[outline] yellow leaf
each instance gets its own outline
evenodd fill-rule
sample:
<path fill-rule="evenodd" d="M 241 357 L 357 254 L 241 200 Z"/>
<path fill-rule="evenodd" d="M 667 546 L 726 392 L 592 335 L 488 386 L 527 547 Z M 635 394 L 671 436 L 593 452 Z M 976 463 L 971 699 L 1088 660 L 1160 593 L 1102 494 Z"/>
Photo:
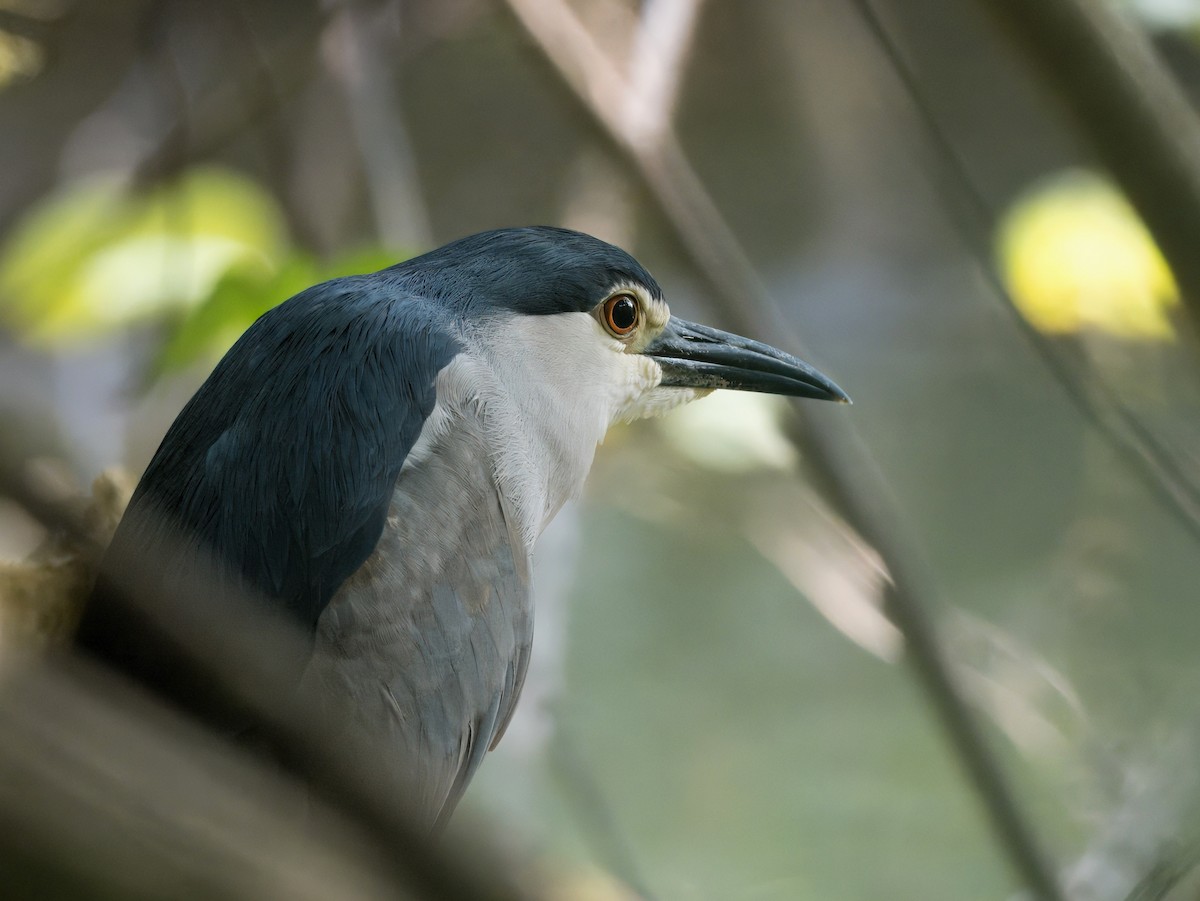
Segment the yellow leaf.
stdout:
<path fill-rule="evenodd" d="M 1162 340 L 1174 337 L 1169 311 L 1178 301 L 1178 291 L 1169 268 L 1150 235 L 1128 202 L 1108 181 L 1093 173 L 1072 170 L 1043 181 L 1014 204 L 1002 221 L 999 236 L 999 253 L 1003 273 L 1018 309 L 1040 331 L 1055 334 L 1073 333 L 1090 328 L 1131 339 Z"/>

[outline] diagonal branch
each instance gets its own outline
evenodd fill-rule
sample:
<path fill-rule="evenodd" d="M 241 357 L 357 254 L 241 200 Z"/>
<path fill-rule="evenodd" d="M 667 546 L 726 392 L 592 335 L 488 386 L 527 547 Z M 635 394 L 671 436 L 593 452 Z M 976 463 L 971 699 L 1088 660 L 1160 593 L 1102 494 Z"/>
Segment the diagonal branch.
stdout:
<path fill-rule="evenodd" d="M 946 209 L 990 289 L 1016 327 L 1084 418 L 1129 465 L 1149 489 L 1193 536 L 1200 539 L 1200 486 L 1196 485 L 1161 440 L 1123 404 L 1109 385 L 1062 353 L 1021 315 L 990 259 L 989 236 L 994 216 L 986 201 L 975 188 L 967 168 L 940 125 L 914 73 L 869 0 L 854 0 L 855 6 L 882 51 L 913 106 L 941 169 L 932 177 L 954 196 L 963 198 L 970 210 L 962 210 L 962 204 L 947 202 Z"/>
<path fill-rule="evenodd" d="M 903 538 L 906 533 L 882 476 L 858 436 L 840 419 L 812 412 L 808 423 L 809 457 L 821 471 L 848 520 L 878 552 L 890 574 L 889 612 L 904 635 L 912 665 L 990 818 L 990 822 L 1012 866 L 1036 896 L 1051 901 L 1063 898 L 1060 887 L 993 753 L 954 678 L 926 608 L 925 598 L 933 597 L 931 582 L 919 557 Z M 507 0 L 509 7 L 559 77 L 579 99 L 606 136 L 623 153 L 667 219 L 729 322 L 750 333 L 763 331 L 762 318 L 780 319 L 765 286 L 686 158 L 671 127 L 663 126 L 652 145 L 630 132 L 623 116 L 627 88 L 623 77 L 566 4 L 558 0 Z"/>
<path fill-rule="evenodd" d="M 662 140 L 664 130 L 669 129 L 695 31 L 704 0 L 649 0 L 644 5 L 634 37 L 629 69 L 630 77 L 626 97 L 625 119 L 627 128 L 635 143 L 651 147 Z"/>

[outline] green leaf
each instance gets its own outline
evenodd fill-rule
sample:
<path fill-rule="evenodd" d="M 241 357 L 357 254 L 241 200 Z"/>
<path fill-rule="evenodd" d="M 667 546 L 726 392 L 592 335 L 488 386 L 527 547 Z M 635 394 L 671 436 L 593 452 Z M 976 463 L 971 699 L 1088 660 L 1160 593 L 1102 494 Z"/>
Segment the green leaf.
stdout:
<path fill-rule="evenodd" d="M 393 265 L 405 256 L 375 248 L 355 250 L 320 266 L 309 254 L 293 253 L 273 273 L 265 273 L 257 267 L 238 267 L 231 270 L 217 283 L 209 297 L 191 311 L 170 337 L 153 363 L 149 375 L 152 380 L 199 362 L 214 363 L 258 317 L 274 306 L 315 284 L 334 278 L 375 271 Z"/>
<path fill-rule="evenodd" d="M 253 180 L 227 170 L 205 167 L 190 170 L 178 179 L 145 192 L 132 192 L 118 176 L 92 177 L 64 186 L 31 210 L 17 226 L 0 255 L 0 316 L 21 335 L 34 343 L 51 344 L 91 337 L 118 327 L 188 309 L 207 299 L 225 274 L 235 268 L 257 268 L 265 278 L 276 270 L 288 244 L 283 219 L 275 200 Z"/>

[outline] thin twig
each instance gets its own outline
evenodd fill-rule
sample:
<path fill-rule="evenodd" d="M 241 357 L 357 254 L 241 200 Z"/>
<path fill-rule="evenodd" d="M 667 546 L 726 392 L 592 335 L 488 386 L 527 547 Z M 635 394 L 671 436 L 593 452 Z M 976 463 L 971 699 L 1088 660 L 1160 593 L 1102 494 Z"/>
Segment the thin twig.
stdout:
<path fill-rule="evenodd" d="M 848 520 L 878 552 L 893 580 L 887 597 L 889 613 L 905 636 L 910 661 L 989 816 L 993 828 L 1013 868 L 1037 897 L 1057 901 L 1063 896 L 1050 866 L 951 670 L 924 605 L 935 593 L 918 554 L 904 540 L 905 532 L 885 482 L 859 438 L 844 421 L 815 412 L 808 414 L 809 459 L 823 471 Z M 671 128 L 662 128 L 657 146 L 647 147 L 635 142 L 623 123 L 624 80 L 567 6 L 558 0 L 508 0 L 508 5 L 537 48 L 612 143 L 627 157 L 719 302 L 724 316 L 742 328 L 758 332 L 765 311 L 775 311 L 771 298 L 737 240 L 686 159 Z"/>
<path fill-rule="evenodd" d="M 264 161 L 264 172 L 279 201 L 291 228 L 292 236 L 302 249 L 317 250 L 321 242 L 297 203 L 289 184 L 293 155 L 293 140 L 286 130 L 283 114 L 287 92 L 279 83 L 261 42 L 240 0 L 220 0 L 219 7 L 229 25 L 229 29 L 242 49 L 250 70 L 249 78 L 238 79 L 245 106 L 259 110 L 258 117 Z"/>
<path fill-rule="evenodd" d="M 551 760 L 553 769 L 565 786 L 564 795 L 577 820 L 584 828 L 584 836 L 598 853 L 599 859 L 643 901 L 653 901 L 654 896 L 649 889 L 635 852 L 635 845 L 628 840 L 617 822 L 615 814 L 594 774 L 571 736 L 560 726 L 556 729 L 551 746 Z"/>
<path fill-rule="evenodd" d="M 390 10 L 378 4 L 369 5 L 357 0 L 345 0 L 337 4 L 338 11 L 327 29 L 326 39 L 335 41 L 339 52 L 329 55 L 329 65 L 346 94 L 349 115 L 357 143 L 378 239 L 387 247 L 400 249 L 426 247 L 432 244 L 432 232 L 421 193 L 415 160 L 395 84 L 396 70 L 386 64 L 389 48 L 384 45 L 379 21 Z"/>
<path fill-rule="evenodd" d="M 272 51 L 263 55 L 263 62 L 274 75 L 269 84 L 259 83 L 253 96 L 239 103 L 229 94 L 243 90 L 244 86 L 225 79 L 197 97 L 191 105 L 191 122 L 174 124 L 137 165 L 132 180 L 135 187 L 154 184 L 176 174 L 194 160 L 208 158 L 244 134 L 246 129 L 303 89 L 312 78 L 315 70 L 310 64 L 320 32 L 328 20 L 329 12 L 323 11 L 309 21 L 295 27 L 292 34 L 278 41 Z M 190 129 L 189 140 L 181 146 L 176 131 L 182 128 Z M 300 31 L 298 38 L 291 35 Z"/>
<path fill-rule="evenodd" d="M 192 106 L 174 43 L 172 15 L 179 0 L 167 0 L 149 11 L 141 24 L 141 53 L 148 67 L 153 67 L 160 77 L 152 79 L 163 95 L 164 120 L 176 122 L 169 134 L 171 152 L 179 158 L 187 158 L 190 143 Z M 187 293 L 196 273 L 196 252 L 194 242 L 164 241 L 159 277 L 163 296 L 168 298 L 177 291 Z M 164 225 L 167 231 L 188 237 L 195 231 L 191 192 L 179 192 L 164 207 Z"/>

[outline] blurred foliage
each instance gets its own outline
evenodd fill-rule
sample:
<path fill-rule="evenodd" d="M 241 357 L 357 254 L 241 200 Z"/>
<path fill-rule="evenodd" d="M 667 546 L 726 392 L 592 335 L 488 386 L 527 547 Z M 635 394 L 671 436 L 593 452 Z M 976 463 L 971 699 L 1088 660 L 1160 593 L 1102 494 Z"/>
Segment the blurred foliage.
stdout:
<path fill-rule="evenodd" d="M 0 31 L 0 90 L 17 79 L 33 77 L 40 72 L 44 63 L 44 53 L 41 46 L 34 41 L 24 37 Z"/>
<path fill-rule="evenodd" d="M 658 421 L 660 429 L 675 452 L 701 466 L 721 472 L 740 473 L 762 468 L 790 471 L 796 463 L 796 449 L 784 434 L 781 423 L 788 413 L 789 403 L 779 396 L 718 391 L 703 403 L 689 404 Z"/>
<path fill-rule="evenodd" d="M 233 266 L 223 275 L 206 298 L 192 309 L 181 323 L 171 331 L 152 366 L 150 376 L 156 377 L 201 360 L 216 361 L 258 317 L 277 304 L 313 285 L 333 278 L 378 270 L 394 264 L 407 256 L 376 249 L 351 251 L 328 262 L 320 262 L 313 255 L 293 250 L 282 256 L 273 269 L 252 263 Z"/>
<path fill-rule="evenodd" d="M 68 184 L 34 207 L 17 225 L 0 255 L 0 313 L 18 335 L 38 346 L 68 344 L 96 337 L 135 322 L 181 316 L 151 367 L 153 377 L 200 360 L 216 360 L 260 314 L 312 284 L 338 276 L 379 269 L 398 261 L 397 255 L 376 249 L 355 251 L 325 263 L 291 245 L 278 203 L 255 181 L 225 168 L 197 167 L 170 182 L 145 191 L 133 190 L 117 176 L 93 177 Z"/>
<path fill-rule="evenodd" d="M 1152 28 L 1173 29 L 1195 28 L 1200 22 L 1200 4 L 1195 0 L 1120 0 L 1120 5 L 1126 8 L 1146 25 Z"/>
<path fill-rule="evenodd" d="M 0 256 L 0 310 L 17 333 L 37 344 L 52 344 L 92 337 L 132 322 L 159 316 L 168 309 L 194 307 L 207 298 L 222 275 L 235 266 L 255 265 L 269 272 L 286 249 L 285 227 L 276 204 L 256 182 L 225 169 L 206 167 L 192 169 L 177 179 L 145 191 L 131 190 L 119 176 L 97 176 L 64 185 L 36 206 L 15 226 Z"/>
<path fill-rule="evenodd" d="M 1169 312 L 1178 302 L 1178 291 L 1169 268 L 1137 214 L 1115 187 L 1102 177 L 1083 170 L 1071 170 L 1042 180 L 1012 206 L 1002 221 L 998 239 L 1002 270 L 1019 310 L 1038 330 L 1053 334 L 1075 333 L 1091 327 L 1120 337 L 1159 340 L 1174 336 Z"/>

